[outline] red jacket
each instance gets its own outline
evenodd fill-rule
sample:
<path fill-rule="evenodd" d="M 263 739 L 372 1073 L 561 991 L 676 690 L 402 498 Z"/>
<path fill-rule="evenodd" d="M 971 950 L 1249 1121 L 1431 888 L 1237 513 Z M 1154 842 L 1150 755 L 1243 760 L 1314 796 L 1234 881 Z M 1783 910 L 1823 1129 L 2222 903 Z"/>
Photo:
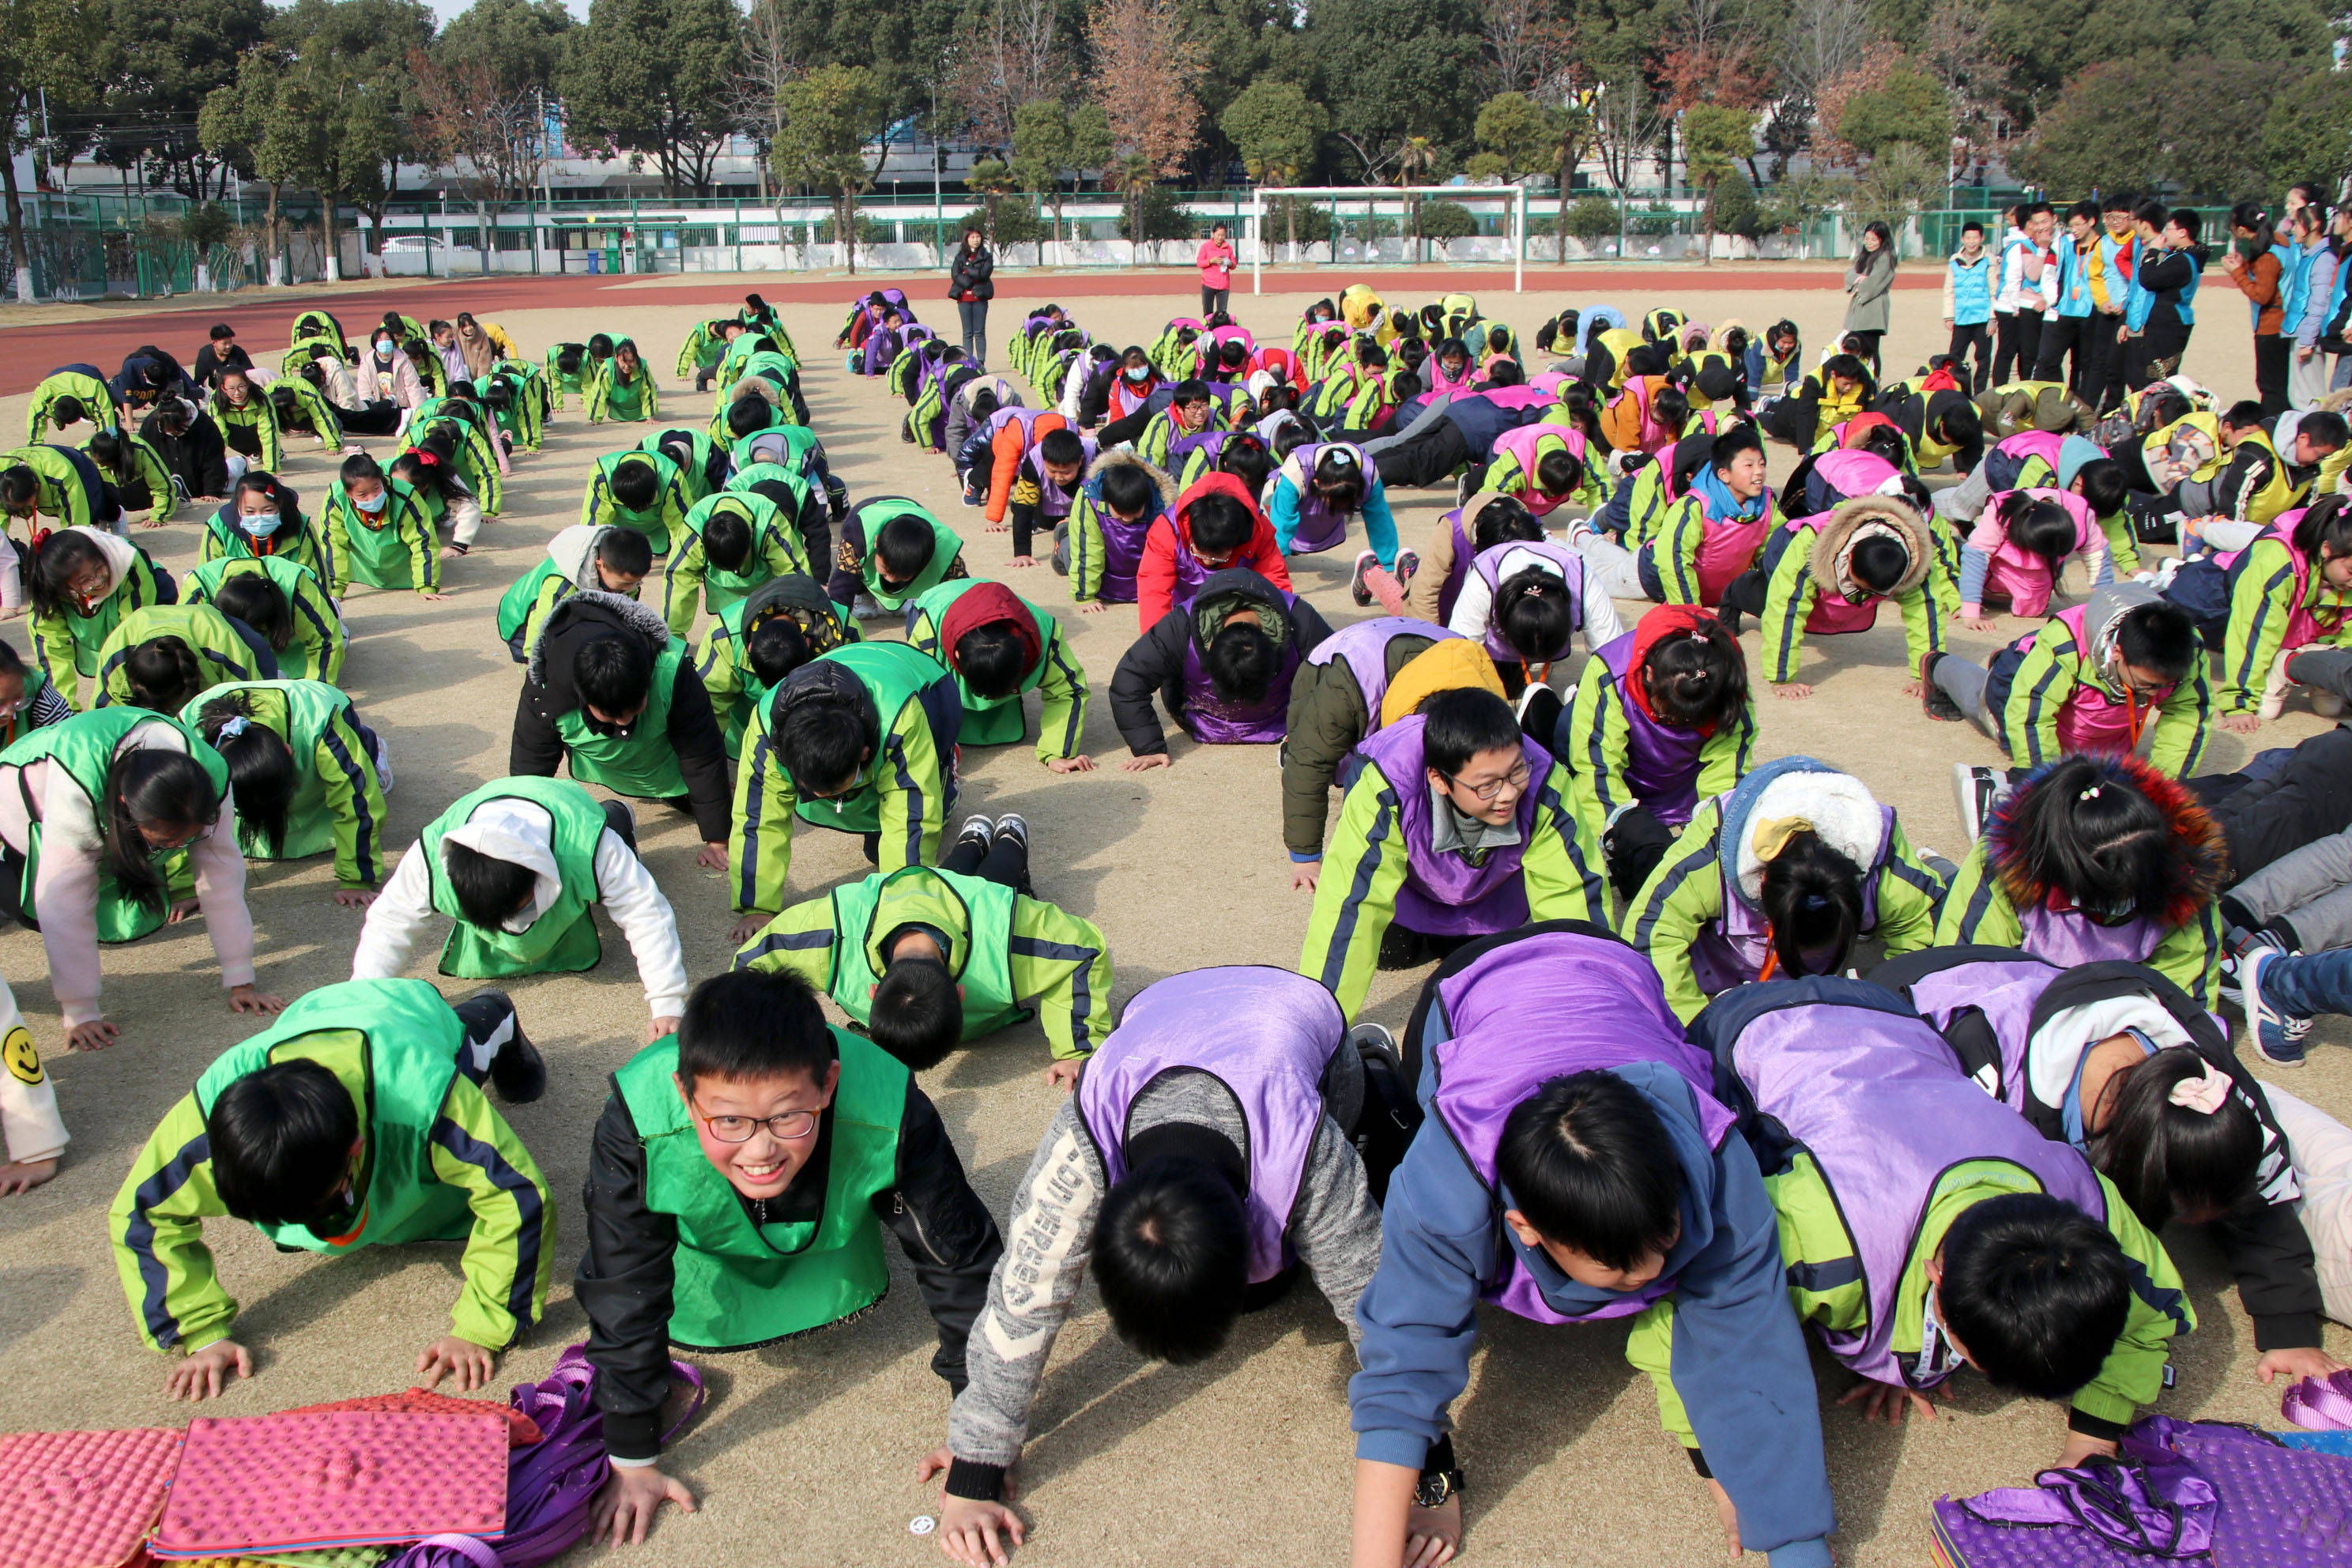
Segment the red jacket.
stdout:
<path fill-rule="evenodd" d="M 1221 491 L 1245 503 L 1255 522 L 1252 537 L 1233 557 L 1213 566 L 1201 563 L 1210 572 L 1233 568 L 1252 569 L 1286 593 L 1293 585 L 1270 521 L 1239 477 L 1214 471 L 1201 478 L 1180 496 L 1172 513 L 1162 513 L 1149 531 L 1137 574 L 1138 605 L 1141 629 L 1147 632 L 1172 608 L 1177 584 L 1179 549 L 1198 560 L 1191 540 L 1190 511 L 1194 500 L 1212 491 Z"/>

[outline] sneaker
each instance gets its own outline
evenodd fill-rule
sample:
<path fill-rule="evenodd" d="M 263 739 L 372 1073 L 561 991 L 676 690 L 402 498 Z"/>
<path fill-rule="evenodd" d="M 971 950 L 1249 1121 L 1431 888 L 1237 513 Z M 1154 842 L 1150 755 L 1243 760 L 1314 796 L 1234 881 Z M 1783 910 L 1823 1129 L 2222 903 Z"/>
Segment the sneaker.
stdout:
<path fill-rule="evenodd" d="M 2006 782 L 1998 769 L 1962 763 L 1954 765 L 1953 773 L 1956 804 L 1967 840 L 1972 844 L 1981 836 L 1984 825 L 2000 798 L 2007 793 Z"/>
<path fill-rule="evenodd" d="M 1740 634 L 1744 624 L 1742 610 L 1727 603 L 1719 605 L 1717 612 L 1717 619 L 1733 637 L 1737 638 Z"/>
<path fill-rule="evenodd" d="M 861 621 L 887 618 L 897 613 L 883 606 L 869 594 L 860 592 L 856 596 L 853 608 L 853 616 Z"/>
<path fill-rule="evenodd" d="M 543 1058 L 528 1038 L 518 1016 L 513 1019 L 509 1038 L 488 1065 L 488 1077 L 502 1100 L 511 1105 L 529 1104 L 541 1098 L 547 1085 L 547 1072 Z M 464 999 L 468 1002 L 484 997 L 493 997 L 512 1007 L 505 994 L 495 987 L 485 987 Z"/>
<path fill-rule="evenodd" d="M 1523 693 L 1515 709 L 1522 731 L 1548 748 L 1564 709 L 1564 704 L 1559 695 L 1543 684 L 1532 682 Z"/>
<path fill-rule="evenodd" d="M 2284 712 L 2287 696 L 2295 684 L 2287 674 L 2287 666 L 2294 650 L 2282 650 L 2275 659 L 2266 681 L 2258 710 L 2260 718 L 2266 722 L 2277 720 Z"/>
<path fill-rule="evenodd" d="M 1454 493 L 1454 508 L 1457 510 L 1465 505 L 1472 493 L 1469 476 L 1466 472 L 1457 477 Z"/>
<path fill-rule="evenodd" d="M 2263 967 L 2288 953 L 2273 940 L 2265 938 L 2250 946 L 2240 959 L 2241 994 L 2244 1022 L 2250 1040 L 2264 1061 L 2280 1068 L 2299 1068 L 2305 1060 L 2305 1041 L 2312 1026 L 2311 1019 L 2285 1015 L 2272 1005 L 2263 995 L 2261 982 Z"/>
<path fill-rule="evenodd" d="M 1417 552 L 1410 548 L 1402 546 L 1397 551 L 1396 564 L 1392 572 L 1401 587 L 1408 585 L 1418 570 L 1419 563 Z"/>
<path fill-rule="evenodd" d="M 1403 1068 L 1402 1054 L 1390 1030 L 1380 1024 L 1368 1022 L 1353 1026 L 1347 1037 L 1348 1042 L 1363 1058 L 1381 1058 L 1401 1079 Z"/>
<path fill-rule="evenodd" d="M 1922 700 L 1925 715 L 1932 721 L 1949 722 L 1960 721 L 1964 715 L 1955 700 L 1934 681 L 1933 673 L 1939 661 L 1947 656 L 1939 651 L 1924 656 L 1921 663 Z"/>
<path fill-rule="evenodd" d="M 1377 552 L 1370 548 L 1359 552 L 1350 574 L 1349 592 L 1354 603 L 1360 607 L 1370 607 L 1373 602 L 1373 595 L 1366 583 L 1366 573 L 1378 564 Z"/>
<path fill-rule="evenodd" d="M 2340 718 L 2347 710 L 2346 700 L 2338 694 L 2314 687 L 2308 689 L 2308 696 L 2314 713 L 2318 717 L 2329 719 Z"/>
<path fill-rule="evenodd" d="M 976 815 L 967 818 L 961 826 L 954 842 L 958 847 L 968 841 L 977 841 L 984 849 L 993 839 L 998 827 L 995 820 L 984 816 Z"/>
<path fill-rule="evenodd" d="M 1028 849 L 1030 842 L 1029 830 L 1024 817 L 1017 814 L 1007 813 L 996 820 L 993 838 L 1011 838 L 1022 847 L 1024 852 Z"/>
<path fill-rule="evenodd" d="M 381 792 L 387 795 L 393 791 L 394 777 L 394 768 L 387 742 L 380 732 L 374 735 L 373 760 Z"/>

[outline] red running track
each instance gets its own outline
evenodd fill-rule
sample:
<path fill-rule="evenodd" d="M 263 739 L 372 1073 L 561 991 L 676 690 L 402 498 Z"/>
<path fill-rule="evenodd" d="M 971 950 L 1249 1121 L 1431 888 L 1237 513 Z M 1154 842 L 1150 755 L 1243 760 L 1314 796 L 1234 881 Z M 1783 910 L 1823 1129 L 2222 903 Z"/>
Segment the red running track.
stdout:
<path fill-rule="evenodd" d="M 638 300 L 664 305 L 733 305 L 752 290 L 779 303 L 847 303 L 876 287 L 905 289 L 919 313 L 935 302 L 937 315 L 952 319 L 942 279 L 919 273 L 785 281 L 750 273 L 725 284 L 662 281 L 634 276 L 478 277 L 338 291 L 305 288 L 240 291 L 198 306 L 160 310 L 130 309 L 97 320 L 0 328 L 0 395 L 26 394 L 59 363 L 89 363 L 111 374 L 132 350 L 152 342 L 188 364 L 214 321 L 231 320 L 257 361 L 269 365 L 289 341 L 294 316 L 310 308 L 327 308 L 353 333 L 394 308 L 419 319 L 453 316 L 460 309 L 490 317 L 502 309 L 624 307 Z M 1831 269 L 1727 268 L 1717 272 L 1681 266 L 1627 269 L 1528 269 L 1529 289 L 1595 293 L 1621 299 L 1709 289 L 1770 291 L 1833 289 L 1839 275 Z M 999 274 L 998 300 L 1161 295 L 1197 305 L 1197 284 L 1190 271 L 1159 268 L 1141 271 Z M 1391 297 L 1458 290 L 1508 289 L 1510 272 L 1486 269 L 1397 268 L 1361 275 Z M 1330 287 L 1328 270 L 1269 272 L 1269 289 L 1291 293 Z M 1925 268 L 1898 275 L 1898 289 L 1938 288 L 1938 275 Z M 1246 298 L 1246 275 L 1240 275 L 1234 293 Z M 667 357 L 668 345 L 657 345 L 656 363 Z"/>

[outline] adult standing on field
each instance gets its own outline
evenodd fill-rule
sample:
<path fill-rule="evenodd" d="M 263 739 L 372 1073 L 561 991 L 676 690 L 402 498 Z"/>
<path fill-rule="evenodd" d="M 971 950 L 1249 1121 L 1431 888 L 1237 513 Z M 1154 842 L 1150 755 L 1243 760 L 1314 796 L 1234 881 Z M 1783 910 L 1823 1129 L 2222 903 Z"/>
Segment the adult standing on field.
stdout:
<path fill-rule="evenodd" d="M 989 300 L 993 297 L 993 258 L 979 227 L 966 227 L 951 264 L 950 294 L 959 304 L 964 353 L 975 367 L 984 369 L 986 350 L 985 325 Z"/>
<path fill-rule="evenodd" d="M 1228 226 L 1222 222 L 1213 226 L 1209 238 L 1202 243 L 1196 255 L 1202 290 L 1202 313 L 1203 318 L 1228 310 L 1232 272 L 1237 261 L 1236 254 L 1230 241 Z"/>
<path fill-rule="evenodd" d="M 1865 227 L 1844 287 L 1851 297 L 1842 331 L 1862 337 L 1865 345 L 1856 352 L 1865 360 L 1874 379 L 1881 374 L 1880 342 L 1890 327 L 1892 289 L 1896 264 L 1893 235 L 1885 222 L 1873 222 Z"/>

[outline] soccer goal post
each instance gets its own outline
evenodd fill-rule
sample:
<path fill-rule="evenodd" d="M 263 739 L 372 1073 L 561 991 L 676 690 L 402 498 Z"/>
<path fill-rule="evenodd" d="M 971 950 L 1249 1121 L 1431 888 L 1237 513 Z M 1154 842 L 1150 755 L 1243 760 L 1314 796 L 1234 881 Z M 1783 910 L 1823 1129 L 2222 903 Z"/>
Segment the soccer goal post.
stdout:
<path fill-rule="evenodd" d="M 1408 211 L 1434 199 L 1466 208 L 1476 216 L 1496 217 L 1506 239 L 1514 274 L 1514 292 L 1523 291 L 1528 219 L 1527 190 L 1523 184 L 1495 186 L 1431 185 L 1412 186 L 1252 187 L 1246 237 L 1255 295 L 1263 293 L 1263 266 L 1276 241 L 1267 223 L 1283 215 L 1277 204 L 1304 202 L 1327 219 L 1331 262 L 1342 261 L 1348 226 L 1357 227 L 1366 259 L 1377 259 L 1380 244 L 1393 237 L 1402 258 L 1404 247 L 1418 242 L 1402 233 Z"/>

